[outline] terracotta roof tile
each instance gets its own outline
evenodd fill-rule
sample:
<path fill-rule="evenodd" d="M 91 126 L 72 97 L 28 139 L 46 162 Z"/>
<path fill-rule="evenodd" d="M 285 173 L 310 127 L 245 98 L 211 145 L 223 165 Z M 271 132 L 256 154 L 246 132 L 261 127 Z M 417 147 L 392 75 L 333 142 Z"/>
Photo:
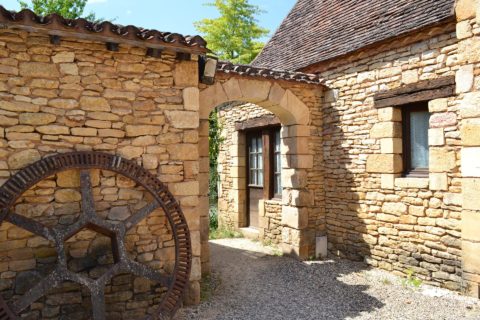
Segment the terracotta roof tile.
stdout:
<path fill-rule="evenodd" d="M 257 67 L 278 68 L 290 70 L 298 70 L 313 64 L 347 54 L 363 47 L 426 27 L 442 23 L 454 18 L 454 6 L 455 0 L 299 0 L 264 49 L 252 64 Z"/>
<path fill-rule="evenodd" d="M 53 35 L 68 36 L 90 37 L 102 41 L 106 41 L 135 44 L 154 48 L 163 48 L 168 47 L 179 51 L 204 53 L 208 51 L 206 48 L 206 42 L 201 36 L 186 36 L 176 33 L 162 32 L 155 30 L 144 29 L 130 25 L 126 26 L 117 25 L 107 21 L 96 23 L 88 21 L 82 18 L 76 19 L 66 19 L 57 14 L 51 14 L 44 17 L 37 15 L 30 10 L 26 9 L 19 12 L 9 11 L 0 5 L 0 24 L 19 27 L 28 30 L 41 30 Z"/>
<path fill-rule="evenodd" d="M 236 74 L 242 76 L 246 76 L 263 78 L 277 80 L 281 80 L 297 82 L 301 83 L 314 84 L 325 84 L 325 81 L 317 75 L 313 74 L 307 74 L 299 72 L 295 72 L 282 70 L 254 67 L 250 65 L 245 65 L 233 64 L 230 62 L 220 61 L 217 66 L 217 71 L 222 72 L 226 74 Z"/>

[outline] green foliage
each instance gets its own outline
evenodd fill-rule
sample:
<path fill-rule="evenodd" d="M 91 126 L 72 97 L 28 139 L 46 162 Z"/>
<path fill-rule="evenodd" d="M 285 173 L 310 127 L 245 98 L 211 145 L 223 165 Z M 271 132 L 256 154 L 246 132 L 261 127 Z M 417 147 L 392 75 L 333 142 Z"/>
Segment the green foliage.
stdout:
<path fill-rule="evenodd" d="M 221 135 L 222 127 L 218 117 L 218 110 L 214 109 L 211 113 L 209 117 L 209 157 L 210 161 L 209 194 L 211 204 L 216 203 L 218 196 L 218 187 L 219 177 L 217 168 L 218 166 L 218 158 L 220 150 L 220 147 L 224 139 L 223 139 Z"/>
<path fill-rule="evenodd" d="M 411 287 L 418 288 L 422 285 L 422 280 L 418 278 L 415 276 L 415 272 L 411 269 L 407 269 L 409 270 L 406 270 L 407 278 L 402 281 L 403 286 L 407 287 L 407 286 Z"/>
<path fill-rule="evenodd" d="M 217 206 L 215 205 L 210 205 L 209 216 L 209 226 L 210 230 L 214 230 L 218 229 L 218 217 Z"/>
<path fill-rule="evenodd" d="M 266 35 L 270 32 L 268 30 L 260 27 L 257 23 L 256 16 L 263 12 L 258 6 L 249 4 L 248 0 L 213 0 L 215 1 L 206 5 L 216 7 L 220 14 L 219 18 L 211 19 L 204 19 L 194 23 L 197 30 L 202 34 L 208 43 L 208 47 L 219 56 L 220 59 L 227 60 L 237 63 L 248 64 L 256 57 L 263 47 L 264 44 L 257 40 Z"/>
<path fill-rule="evenodd" d="M 64 17 L 69 19 L 73 19 L 82 17 L 88 20 L 92 21 L 96 21 L 96 17 L 93 13 L 87 14 L 89 15 L 84 15 L 84 10 L 88 0 L 31 0 L 31 6 L 26 1 L 18 0 L 19 3 L 22 9 L 27 8 L 31 9 L 37 14 L 44 16 L 52 13 L 56 13 Z"/>
<path fill-rule="evenodd" d="M 219 228 L 214 230 L 210 230 L 210 234 L 209 238 L 212 240 L 219 239 L 240 238 L 243 237 L 241 233 L 234 230 L 223 228 Z"/>

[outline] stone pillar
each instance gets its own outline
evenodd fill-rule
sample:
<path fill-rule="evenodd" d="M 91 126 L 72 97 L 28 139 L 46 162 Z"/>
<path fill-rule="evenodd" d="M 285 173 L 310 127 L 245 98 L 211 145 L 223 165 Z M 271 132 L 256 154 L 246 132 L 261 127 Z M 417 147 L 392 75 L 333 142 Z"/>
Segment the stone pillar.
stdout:
<path fill-rule="evenodd" d="M 307 188 L 307 171 L 313 168 L 313 156 L 308 147 L 308 143 L 310 135 L 310 127 L 306 125 L 293 125 L 282 127 L 282 184 L 283 188 L 282 201 L 282 249 L 285 254 L 293 255 L 303 259 L 308 258 L 309 245 L 314 245 L 314 241 L 308 241 L 307 237 L 308 219 L 308 208 L 312 206 L 313 198 L 312 194 Z"/>
<path fill-rule="evenodd" d="M 459 109 L 462 120 L 461 125 L 461 142 L 462 146 L 461 159 L 462 185 L 462 257 L 463 277 L 466 293 L 476 297 L 480 297 L 480 166 L 479 162 L 480 156 L 480 93 L 475 83 L 478 83 L 479 77 L 475 77 L 479 70 L 474 67 L 480 60 L 480 37 L 473 34 L 473 28 L 478 29 L 480 14 L 475 21 L 476 12 L 480 9 L 480 1 L 472 0 L 459 0 L 456 5 L 457 27 L 457 36 L 459 40 L 459 62 L 461 66 L 456 75 L 457 92 L 460 103 Z"/>

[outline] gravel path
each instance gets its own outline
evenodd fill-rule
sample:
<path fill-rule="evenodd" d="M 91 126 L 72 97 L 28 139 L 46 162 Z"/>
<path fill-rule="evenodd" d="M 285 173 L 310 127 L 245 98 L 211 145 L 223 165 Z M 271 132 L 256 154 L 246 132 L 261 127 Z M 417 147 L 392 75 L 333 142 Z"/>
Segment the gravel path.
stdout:
<path fill-rule="evenodd" d="M 401 279 L 389 273 L 375 269 L 368 269 L 365 264 L 341 260 L 331 260 L 319 262 L 302 262 L 286 257 L 278 256 L 278 252 L 259 243 L 243 239 L 211 240 L 212 272 L 211 280 L 202 293 L 207 299 L 198 306 L 181 310 L 174 319 L 178 320 L 191 319 L 313 319 L 319 320 L 330 319 L 438 319 L 480 319 L 480 302 L 448 291 L 426 286 L 416 289 L 404 286 Z"/>

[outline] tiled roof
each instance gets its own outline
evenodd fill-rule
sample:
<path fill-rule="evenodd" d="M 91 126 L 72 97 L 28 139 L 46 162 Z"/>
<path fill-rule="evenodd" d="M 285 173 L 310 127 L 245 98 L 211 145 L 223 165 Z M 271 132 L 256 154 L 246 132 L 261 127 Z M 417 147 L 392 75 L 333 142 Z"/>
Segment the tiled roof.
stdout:
<path fill-rule="evenodd" d="M 186 36 L 176 33 L 162 32 L 155 30 L 144 29 L 130 25 L 126 26 L 117 25 L 107 21 L 97 23 L 91 22 L 81 18 L 77 19 L 66 19 L 57 14 L 51 14 L 44 17 L 37 15 L 30 10 L 26 9 L 19 12 L 9 11 L 0 5 L 0 24 L 17 27 L 27 30 L 40 31 L 44 31 L 52 35 L 67 36 L 77 36 L 81 38 L 89 38 L 107 42 L 126 43 L 154 48 L 171 48 L 177 51 L 201 53 L 207 52 L 206 46 L 206 42 L 201 36 Z"/>
<path fill-rule="evenodd" d="M 278 68 L 290 70 L 298 70 L 313 64 L 335 58 L 357 50 L 363 47 L 426 27 L 442 23 L 454 18 L 454 6 L 455 0 L 299 0 L 264 49 L 252 64 L 257 67 Z"/>
<path fill-rule="evenodd" d="M 217 71 L 222 72 L 226 74 L 236 74 L 241 76 L 245 76 L 263 78 L 269 79 L 290 81 L 302 83 L 313 84 L 325 84 L 324 80 L 317 75 L 313 74 L 307 74 L 299 72 L 295 72 L 282 70 L 271 69 L 255 67 L 248 65 L 243 65 L 233 64 L 230 62 L 220 61 L 217 66 Z"/>

